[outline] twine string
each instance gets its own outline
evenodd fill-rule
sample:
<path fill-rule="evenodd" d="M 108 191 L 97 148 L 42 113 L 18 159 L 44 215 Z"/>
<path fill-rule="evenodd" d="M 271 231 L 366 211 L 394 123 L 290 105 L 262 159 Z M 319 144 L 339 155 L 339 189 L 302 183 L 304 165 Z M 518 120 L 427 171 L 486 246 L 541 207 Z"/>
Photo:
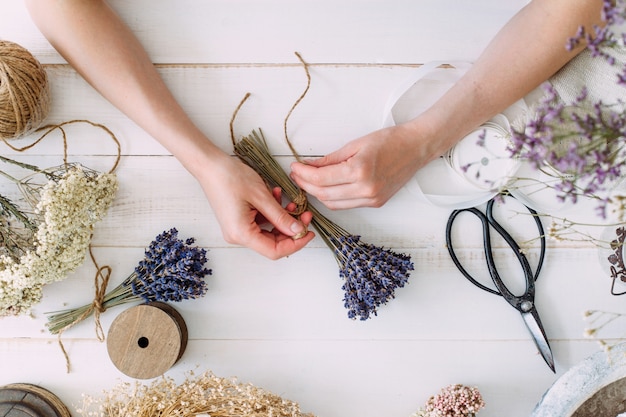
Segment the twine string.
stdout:
<path fill-rule="evenodd" d="M 298 217 L 307 210 L 308 206 L 308 200 L 305 192 L 298 187 L 298 195 L 291 201 L 297 206 L 293 211 L 288 211 L 289 214 L 295 217 Z M 243 105 L 251 95 L 248 91 L 244 96 L 234 111 L 229 124 L 231 140 L 234 148 L 237 149 L 237 144 L 236 139 L 234 133 L 234 123 L 239 112 Z"/>
<path fill-rule="evenodd" d="M 68 165 L 68 144 L 66 131 L 62 127 L 72 124 L 85 123 L 105 131 L 114 143 L 116 147 L 116 151 L 115 160 L 112 167 L 108 172 L 113 173 L 118 166 L 121 159 L 121 145 L 115 134 L 107 127 L 105 125 L 97 123 L 84 119 L 75 119 L 56 124 L 49 124 L 38 128 L 35 132 L 43 132 L 36 140 L 29 144 L 22 147 L 18 147 L 9 142 L 6 138 L 2 137 L 3 142 L 11 149 L 17 152 L 23 152 L 32 148 L 38 144 L 51 133 L 58 129 L 61 133 L 63 141 L 63 161 L 65 165 Z"/>
<path fill-rule="evenodd" d="M 302 57 L 300 53 L 295 52 L 295 54 L 303 66 L 307 79 L 306 87 L 299 97 L 295 101 L 284 119 L 283 126 L 285 140 L 290 150 L 297 161 L 302 162 L 301 158 L 289 138 L 288 131 L 288 121 L 293 112 L 305 97 L 310 89 L 311 81 L 311 76 L 306 62 Z M 308 200 L 305 192 L 297 186 L 298 194 L 292 201 L 296 206 L 294 210 L 289 212 L 293 217 L 298 217 L 308 209 Z M 234 132 L 234 124 L 240 110 L 251 94 L 248 91 L 244 96 L 234 111 L 229 124 L 230 135 L 232 144 L 235 149 L 237 148 L 237 144 Z"/>
<path fill-rule="evenodd" d="M 285 140 L 293 155 L 298 162 L 302 162 L 302 159 L 289 138 L 288 131 L 288 121 L 293 112 L 305 97 L 310 89 L 311 81 L 311 76 L 306 61 L 302 58 L 301 54 L 296 51 L 295 54 L 303 66 L 306 75 L 307 81 L 305 89 L 293 104 L 286 116 L 283 123 L 283 127 Z M 296 205 L 296 210 L 290 214 L 297 216 L 303 213 L 308 208 L 308 201 L 305 192 L 299 188 L 299 195 L 293 201 Z"/>
<path fill-rule="evenodd" d="M 93 264 L 96 268 L 96 272 L 94 280 L 95 294 L 92 304 L 83 313 L 61 329 L 58 333 L 58 342 L 66 361 L 66 367 L 67 373 L 70 373 L 70 361 L 69 356 L 63 344 L 61 336 L 64 332 L 93 314 L 94 314 L 95 330 L 97 339 L 101 342 L 104 342 L 105 338 L 104 332 L 100 320 L 100 314 L 106 311 L 106 307 L 104 303 L 107 288 L 112 270 L 110 266 L 107 265 L 100 267 L 97 262 L 93 253 L 91 243 L 89 246 L 89 254 Z"/>
<path fill-rule="evenodd" d="M 306 87 L 302 93 L 294 103 L 284 119 L 283 127 L 284 131 L 284 135 L 286 142 L 290 149 L 292 153 L 298 162 L 302 162 L 300 156 L 293 146 L 288 134 L 288 121 L 291 115 L 295 109 L 301 102 L 305 97 L 310 89 L 311 81 L 311 76 L 307 64 L 299 53 L 295 51 L 295 54 L 303 66 L 307 79 Z"/>
<path fill-rule="evenodd" d="M 231 139 L 232 144 L 235 149 L 236 146 L 236 139 L 234 133 L 234 124 L 238 114 L 243 105 L 251 95 L 248 91 L 242 99 L 235 109 L 232 115 L 229 123 L 229 127 Z"/>

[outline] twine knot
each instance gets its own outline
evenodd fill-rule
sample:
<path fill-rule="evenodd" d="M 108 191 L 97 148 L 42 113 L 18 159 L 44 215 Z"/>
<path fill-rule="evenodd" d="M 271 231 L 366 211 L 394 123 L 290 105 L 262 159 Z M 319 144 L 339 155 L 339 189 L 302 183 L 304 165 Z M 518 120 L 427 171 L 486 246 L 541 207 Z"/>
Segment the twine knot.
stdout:
<path fill-rule="evenodd" d="M 91 259 L 97 270 L 94 280 L 95 290 L 95 294 L 94 299 L 89 309 L 79 316 L 73 321 L 67 325 L 58 332 L 58 342 L 66 361 L 67 374 L 70 372 L 70 363 L 69 356 L 61 340 L 62 333 L 91 315 L 94 314 L 95 330 L 97 338 L 100 342 L 104 342 L 105 338 L 104 332 L 100 320 L 100 314 L 106 311 L 106 307 L 104 305 L 106 292 L 112 269 L 111 267 L 107 265 L 100 267 L 97 262 L 93 254 L 91 245 L 89 245 L 89 252 Z"/>
<path fill-rule="evenodd" d="M 305 212 L 308 206 L 308 200 L 305 193 L 300 188 L 298 194 L 292 201 L 296 206 L 295 210 L 288 212 L 292 215 L 297 217 L 298 216 Z"/>

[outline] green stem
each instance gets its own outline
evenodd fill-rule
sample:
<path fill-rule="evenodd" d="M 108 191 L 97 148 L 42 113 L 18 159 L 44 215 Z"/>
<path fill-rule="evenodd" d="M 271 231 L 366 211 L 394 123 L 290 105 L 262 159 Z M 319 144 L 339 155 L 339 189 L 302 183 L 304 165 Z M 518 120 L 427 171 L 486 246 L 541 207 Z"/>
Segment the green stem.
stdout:
<path fill-rule="evenodd" d="M 0 194 L 0 205 L 4 210 L 17 219 L 21 222 L 24 226 L 33 231 L 37 229 L 37 225 L 34 224 L 27 216 L 23 214 L 19 208 L 8 199 Z"/>
<path fill-rule="evenodd" d="M 42 170 L 38 167 L 37 166 L 18 161 L 5 157 L 0 155 L 0 161 L 11 164 L 16 165 L 21 167 L 35 172 L 40 173 L 45 172 Z"/>

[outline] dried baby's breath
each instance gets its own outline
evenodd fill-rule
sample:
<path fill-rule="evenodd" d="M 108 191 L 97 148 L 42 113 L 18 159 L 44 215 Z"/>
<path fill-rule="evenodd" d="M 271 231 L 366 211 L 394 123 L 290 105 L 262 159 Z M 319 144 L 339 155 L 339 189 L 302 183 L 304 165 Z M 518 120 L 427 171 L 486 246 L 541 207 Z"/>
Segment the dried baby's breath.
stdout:
<path fill-rule="evenodd" d="M 31 179 L 20 181 L 24 194 L 34 200 L 34 213 L 29 217 L 36 226 L 32 239 L 23 249 L 23 253 L 18 257 L 8 253 L 0 254 L 0 316 L 23 314 L 41 300 L 43 285 L 63 279 L 83 262 L 90 243 L 94 225 L 104 217 L 114 198 L 117 188 L 117 180 L 114 174 L 97 172 L 85 169 L 78 165 L 71 165 L 58 170 L 40 171 L 48 180 L 42 185 L 38 185 Z"/>
<path fill-rule="evenodd" d="M 199 415 L 207 415 L 214 417 L 314 417 L 314 414 L 302 413 L 298 404 L 258 387 L 240 382 L 235 378 L 222 378 L 208 371 L 197 376 L 192 372 L 188 373 L 184 381 L 178 385 L 172 377 L 159 378 L 147 385 L 137 382 L 133 384 L 121 383 L 109 391 L 105 392 L 102 398 L 83 396 L 83 405 L 77 412 L 86 417 L 195 417 Z"/>

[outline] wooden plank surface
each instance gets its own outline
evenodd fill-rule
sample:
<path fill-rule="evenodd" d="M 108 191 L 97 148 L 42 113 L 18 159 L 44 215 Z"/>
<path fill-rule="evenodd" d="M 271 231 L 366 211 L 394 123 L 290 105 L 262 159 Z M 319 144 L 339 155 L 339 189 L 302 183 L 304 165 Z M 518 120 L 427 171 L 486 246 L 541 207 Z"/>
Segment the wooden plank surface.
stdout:
<path fill-rule="evenodd" d="M 410 254 L 416 267 L 408 285 L 374 318 L 365 322 L 349 320 L 342 305 L 341 281 L 332 254 L 318 238 L 299 253 L 276 262 L 224 242 L 214 216 L 196 181 L 157 143 L 92 90 L 55 52 L 34 26 L 21 2 L 11 1 L 0 15 L 0 38 L 15 41 L 30 49 L 46 65 L 54 97 L 49 123 L 85 118 L 108 126 L 121 141 L 122 159 L 117 171 L 121 189 L 109 214 L 96 228 L 93 241 L 97 261 L 113 268 L 111 287 L 124 280 L 141 258 L 145 247 L 155 235 L 174 226 L 207 249 L 212 274 L 206 298 L 175 304 L 189 328 L 188 350 L 168 374 L 180 380 L 189 370 L 211 370 L 221 376 L 234 376 L 300 403 L 303 409 L 322 417 L 407 417 L 447 383 L 477 385 L 488 403 L 480 417 L 526 417 L 557 377 L 599 347 L 584 337 L 583 312 L 588 309 L 619 310 L 622 299 L 610 296 L 606 254 L 589 243 L 550 242 L 546 262 L 537 285 L 537 303 L 555 354 L 557 375 L 553 375 L 541 360 L 518 314 L 502 300 L 470 285 L 455 268 L 445 246 L 444 231 L 449 211 L 419 201 L 404 189 L 382 208 L 323 212 L 343 227 L 370 242 Z M 293 52 L 299 51 L 311 65 L 312 89 L 290 119 L 290 136 L 301 155 L 320 155 L 381 126 L 391 93 L 427 61 L 474 60 L 496 32 L 527 1 L 513 0 L 333 1 L 138 0 L 131 2 L 112 0 L 113 5 L 142 40 L 163 77 L 196 123 L 224 150 L 232 152 L 227 122 L 246 91 L 253 94 L 235 122 L 239 136 L 261 126 L 284 167 L 293 159 L 281 135 L 285 115 L 305 87 L 306 77 Z M 91 318 L 62 335 L 73 365 L 69 375 L 56 339 L 45 330 L 45 312 L 91 302 L 95 267 L 88 261 L 66 280 L 46 287 L 42 303 L 34 307 L 32 316 L 0 319 L 0 384 L 26 382 L 44 385 L 71 406 L 79 405 L 82 393 L 97 395 L 125 378 L 109 361 L 105 344 L 97 341 Z M 116 147 L 103 133 L 84 124 L 68 127 L 70 158 L 103 171 L 112 165 Z M 23 155 L 3 148 L 3 153 L 42 166 L 59 165 L 63 148 L 59 135 L 54 135 Z M 483 266 L 481 237 L 475 229 L 455 238 L 458 253 L 478 272 Z M 510 252 L 502 243 L 496 244 L 496 260 L 507 274 L 519 274 Z M 104 312 L 101 319 L 105 332 L 124 306 Z M 531 262 L 537 263 L 536 245 L 527 246 Z M 1 192 L 14 193 L 3 183 Z M 609 337 L 623 336 L 617 328 Z M 32 142 L 36 134 L 18 143 Z"/>

